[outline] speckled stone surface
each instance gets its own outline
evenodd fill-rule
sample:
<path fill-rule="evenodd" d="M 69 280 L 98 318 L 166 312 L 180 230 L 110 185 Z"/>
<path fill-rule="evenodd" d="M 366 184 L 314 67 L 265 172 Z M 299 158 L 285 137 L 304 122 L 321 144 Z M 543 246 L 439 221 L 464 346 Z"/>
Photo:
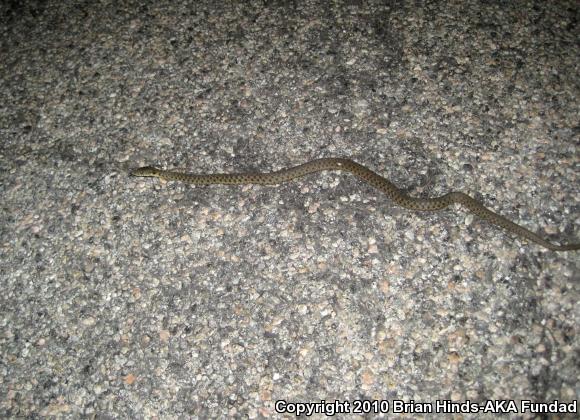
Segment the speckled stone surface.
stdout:
<path fill-rule="evenodd" d="M 458 209 L 436 213 L 418 213 L 395 207 L 378 192 L 345 174 L 324 173 L 279 186 L 197 187 L 127 176 L 131 168 L 150 164 L 194 172 L 271 171 L 321 157 L 345 156 L 371 167 L 415 196 L 436 196 L 452 190 L 466 191 L 493 209 L 552 240 L 580 240 L 578 2 L 450 2 L 289 2 L 105 2 L 2 2 L 0 9 L 0 288 L 0 417 L 116 417 L 135 418 L 278 417 L 275 401 L 303 402 L 373 400 L 431 402 L 439 400 L 483 402 L 490 400 L 574 401 L 580 392 L 579 293 L 579 253 L 557 253 L 520 241 Z"/>

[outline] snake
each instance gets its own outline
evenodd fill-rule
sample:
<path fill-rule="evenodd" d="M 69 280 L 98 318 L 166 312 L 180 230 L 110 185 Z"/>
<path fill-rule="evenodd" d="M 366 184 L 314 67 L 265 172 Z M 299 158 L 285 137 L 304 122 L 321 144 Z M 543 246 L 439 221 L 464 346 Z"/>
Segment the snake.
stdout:
<path fill-rule="evenodd" d="M 557 251 L 580 250 L 580 243 L 556 244 L 550 242 L 539 235 L 511 221 L 505 217 L 489 209 L 469 195 L 462 192 L 453 191 L 438 197 L 430 198 L 416 198 L 408 195 L 387 179 L 368 168 L 350 159 L 344 158 L 319 158 L 306 163 L 272 172 L 255 172 L 220 174 L 193 174 L 159 169 L 152 166 L 141 167 L 131 171 L 130 175 L 138 177 L 155 177 L 168 181 L 178 181 L 195 185 L 225 184 L 230 185 L 256 184 L 261 185 L 274 185 L 284 183 L 314 173 L 325 171 L 342 171 L 350 173 L 385 194 L 392 202 L 406 209 L 420 211 L 440 211 L 454 204 L 462 206 L 474 215 L 517 236 L 528 240 L 550 250 Z"/>

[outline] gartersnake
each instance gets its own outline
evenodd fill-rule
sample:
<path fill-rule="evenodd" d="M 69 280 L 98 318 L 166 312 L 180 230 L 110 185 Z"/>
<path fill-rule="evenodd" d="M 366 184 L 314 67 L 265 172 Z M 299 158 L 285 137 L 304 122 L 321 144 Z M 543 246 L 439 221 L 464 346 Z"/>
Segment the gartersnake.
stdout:
<path fill-rule="evenodd" d="M 460 204 L 466 208 L 475 215 L 520 237 L 525 238 L 550 250 L 561 251 L 576 250 L 580 249 L 580 243 L 560 245 L 554 244 L 546 240 L 537 234 L 488 209 L 472 197 L 462 192 L 451 192 L 436 198 L 412 198 L 388 180 L 369 169 L 349 159 L 341 158 L 321 158 L 296 166 L 268 173 L 202 174 L 198 175 L 164 170 L 149 166 L 136 169 L 130 172 L 132 176 L 153 177 L 199 185 L 220 184 L 278 184 L 313 173 L 326 170 L 337 170 L 349 172 L 360 179 L 383 192 L 390 200 L 407 209 L 423 211 L 436 211 L 444 209 L 453 204 Z"/>

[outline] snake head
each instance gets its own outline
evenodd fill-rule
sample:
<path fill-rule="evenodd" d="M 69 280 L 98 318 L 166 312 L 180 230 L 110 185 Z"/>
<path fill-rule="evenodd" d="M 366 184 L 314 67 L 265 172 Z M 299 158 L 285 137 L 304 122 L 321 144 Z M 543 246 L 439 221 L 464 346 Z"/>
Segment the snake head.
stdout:
<path fill-rule="evenodd" d="M 160 172 L 160 170 L 154 167 L 150 166 L 145 166 L 147 167 L 142 167 L 132 170 L 130 173 L 131 176 L 146 177 L 158 177 Z"/>

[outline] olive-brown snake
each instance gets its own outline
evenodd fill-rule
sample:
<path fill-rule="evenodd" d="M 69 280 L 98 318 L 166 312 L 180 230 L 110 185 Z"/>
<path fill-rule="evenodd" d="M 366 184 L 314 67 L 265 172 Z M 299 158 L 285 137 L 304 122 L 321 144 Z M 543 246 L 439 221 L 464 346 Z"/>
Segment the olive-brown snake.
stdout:
<path fill-rule="evenodd" d="M 349 172 L 374 187 L 385 193 L 387 197 L 397 204 L 407 209 L 423 211 L 435 211 L 444 209 L 453 204 L 459 204 L 465 207 L 473 214 L 520 237 L 527 239 L 551 250 L 557 251 L 580 250 L 580 243 L 559 245 L 551 243 L 533 232 L 484 207 L 481 203 L 468 195 L 461 192 L 451 192 L 436 198 L 412 198 L 388 180 L 369 169 L 349 159 L 341 158 L 321 158 L 296 166 L 268 173 L 203 174 L 199 175 L 163 170 L 148 166 L 136 169 L 130 172 L 133 176 L 156 177 L 166 180 L 171 180 L 200 185 L 217 184 L 278 184 L 313 173 L 326 170 L 337 170 Z"/>

